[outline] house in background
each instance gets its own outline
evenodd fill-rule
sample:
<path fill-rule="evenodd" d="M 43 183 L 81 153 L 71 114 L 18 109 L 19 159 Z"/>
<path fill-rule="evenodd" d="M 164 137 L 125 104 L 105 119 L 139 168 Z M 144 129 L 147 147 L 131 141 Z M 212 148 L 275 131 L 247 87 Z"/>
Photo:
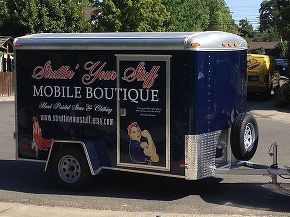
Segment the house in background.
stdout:
<path fill-rule="evenodd" d="M 267 41 L 265 42 L 253 42 L 249 43 L 248 49 L 248 53 L 255 53 L 271 55 L 275 56 L 276 55 L 275 50 L 276 47 L 279 43 L 279 41 Z"/>
<path fill-rule="evenodd" d="M 12 72 L 13 70 L 13 59 L 14 61 L 13 54 L 13 38 L 9 36 L 0 36 L 0 72 Z"/>

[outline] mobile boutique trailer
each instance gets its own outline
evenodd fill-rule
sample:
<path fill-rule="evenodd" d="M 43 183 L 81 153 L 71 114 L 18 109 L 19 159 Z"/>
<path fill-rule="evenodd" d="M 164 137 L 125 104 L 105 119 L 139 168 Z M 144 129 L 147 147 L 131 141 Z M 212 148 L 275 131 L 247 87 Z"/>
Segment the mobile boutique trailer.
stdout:
<path fill-rule="evenodd" d="M 127 171 L 183 178 L 190 180 L 195 180 L 214 175 L 216 168 L 223 168 L 235 159 L 248 160 L 255 154 L 258 141 L 258 128 L 253 116 L 245 113 L 246 97 L 246 66 L 247 42 L 242 38 L 233 34 L 221 32 L 198 32 L 196 33 L 103 33 L 81 34 L 37 34 L 18 38 L 14 41 L 16 62 L 16 122 L 17 158 L 22 159 L 35 160 L 47 163 L 44 169 L 52 171 L 56 180 L 64 186 L 73 187 L 83 184 L 90 175 L 95 175 L 104 169 Z"/>

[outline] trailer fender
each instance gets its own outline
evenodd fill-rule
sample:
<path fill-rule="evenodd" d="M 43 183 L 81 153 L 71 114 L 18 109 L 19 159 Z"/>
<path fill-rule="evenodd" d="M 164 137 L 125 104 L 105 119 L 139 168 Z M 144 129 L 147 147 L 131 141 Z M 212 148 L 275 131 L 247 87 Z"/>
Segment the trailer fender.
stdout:
<path fill-rule="evenodd" d="M 54 140 L 54 141 L 50 147 L 49 153 L 47 158 L 45 167 L 44 171 L 46 172 L 50 163 L 52 157 L 51 157 L 60 146 L 69 145 L 76 145 L 81 146 L 84 152 L 84 156 L 85 156 L 89 166 L 90 171 L 92 175 L 96 175 L 100 173 L 101 171 L 101 165 L 96 148 L 95 149 L 95 144 L 92 142 L 86 141 L 88 142 L 76 141 L 68 141 Z"/>

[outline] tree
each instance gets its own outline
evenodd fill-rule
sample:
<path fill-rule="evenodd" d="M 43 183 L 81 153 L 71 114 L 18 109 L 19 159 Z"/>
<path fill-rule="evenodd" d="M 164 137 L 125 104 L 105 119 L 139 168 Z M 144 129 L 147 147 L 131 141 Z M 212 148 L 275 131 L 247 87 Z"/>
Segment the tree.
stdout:
<path fill-rule="evenodd" d="M 94 14 L 92 22 L 96 31 L 106 32 L 110 31 L 111 32 L 120 31 L 125 32 L 138 31 L 136 32 L 145 31 L 143 32 L 152 31 L 165 31 L 165 24 L 169 17 L 169 14 L 166 9 L 161 0 L 125 0 L 121 1 L 117 0 L 106 0 L 102 1 L 97 1 L 96 3 L 97 13 Z"/>
<path fill-rule="evenodd" d="M 90 4 L 90 0 L 31 0 L 27 1 L 25 0 L 1 0 L 0 3 L 1 8 L 0 15 L 0 30 L 1 34 L 8 35 L 15 37 L 31 33 L 48 32 L 85 32 L 90 30 L 90 24 L 85 19 L 85 10 Z"/>
<path fill-rule="evenodd" d="M 239 35 L 247 40 L 247 42 L 249 42 L 253 41 L 254 36 L 255 38 L 255 33 L 253 27 L 247 19 L 241 19 L 239 22 L 238 29 L 239 27 Z"/>
<path fill-rule="evenodd" d="M 273 0 L 265 1 L 265 0 L 261 3 L 259 11 L 260 15 L 260 25 L 259 29 L 260 33 L 259 35 L 261 41 L 271 41 L 278 38 L 279 40 L 279 35 L 278 26 L 279 14 L 278 3 L 277 5 L 278 0 Z"/>
<path fill-rule="evenodd" d="M 206 0 L 209 13 L 209 23 L 206 29 L 207 30 L 225 31 L 228 32 L 237 33 L 237 27 L 234 22 L 231 15 L 230 11 L 226 4 L 224 0 Z"/>
<path fill-rule="evenodd" d="M 282 39 L 288 41 L 288 50 L 284 50 L 286 43 L 280 45 L 283 47 L 277 49 L 284 52 L 288 53 L 288 58 L 290 58 L 290 42 L 289 44 L 290 38 L 290 3 L 289 1 L 281 0 L 271 0 L 265 1 L 265 0 L 261 3 L 261 7 L 259 11 L 260 13 L 260 32 L 264 35 L 264 39 L 267 35 L 269 40 L 272 37 L 277 38 L 283 37 L 282 38 Z M 283 56 L 283 52 L 282 54 L 278 54 Z"/>
<path fill-rule="evenodd" d="M 241 36 L 247 38 L 245 37 L 252 38 L 254 37 L 254 30 L 252 24 L 250 24 L 250 22 L 246 19 L 241 19 L 239 22 L 239 31 Z"/>
<path fill-rule="evenodd" d="M 0 3 L 0 31 L 2 35 L 18 36 L 21 35 L 25 34 L 30 31 L 29 30 L 29 26 L 27 24 L 28 17 L 27 17 L 22 13 L 26 10 L 27 6 L 27 2 L 23 0 L 1 0 Z"/>
<path fill-rule="evenodd" d="M 279 26 L 280 26 L 279 30 L 280 29 L 282 35 L 287 42 L 288 48 L 286 52 L 286 55 L 288 59 L 289 64 L 290 62 L 290 2 L 289 5 L 282 10 L 281 16 L 281 20 Z M 289 101 L 290 103 L 290 100 Z"/>
<path fill-rule="evenodd" d="M 280 40 L 280 35 L 277 29 L 273 27 L 270 27 L 270 28 L 261 32 L 257 32 L 254 38 L 254 41 L 267 41 Z"/>
<path fill-rule="evenodd" d="M 170 13 L 170 18 L 168 28 L 169 31 L 195 31 L 216 30 L 223 31 L 232 32 L 236 33 L 237 29 L 236 25 L 235 25 L 228 8 L 223 0 L 164 0 L 165 4 L 168 9 Z"/>
<path fill-rule="evenodd" d="M 276 29 L 280 27 L 281 21 L 285 20 L 286 22 L 285 16 L 283 19 L 283 12 L 284 14 L 286 10 L 287 12 L 287 8 L 289 5 L 289 1 L 281 0 L 264 0 L 261 4 L 261 6 L 259 10 L 260 16 L 260 31 L 262 32 L 271 28 L 275 28 Z"/>
<path fill-rule="evenodd" d="M 97 2 L 95 6 L 95 10 L 92 16 L 91 21 L 93 25 L 93 29 L 100 32 L 104 32 L 108 31 L 109 32 L 114 32 L 119 31 L 122 25 L 121 20 L 121 12 L 115 5 L 112 1 L 104 1 L 102 2 Z"/>
<path fill-rule="evenodd" d="M 259 11 L 260 15 L 260 25 L 259 29 L 261 33 L 262 32 L 272 27 L 276 28 L 277 24 L 277 7 L 276 2 L 275 0 L 271 0 L 269 1 L 264 1 L 261 3 Z"/>
<path fill-rule="evenodd" d="M 59 6 L 61 11 L 62 11 L 62 15 L 64 18 L 63 23 L 63 27 L 62 25 L 63 31 L 61 32 L 87 32 L 91 30 L 91 25 L 87 21 L 85 18 L 85 11 L 91 4 L 89 0 L 62 0 L 61 1 L 61 3 L 57 4 L 52 5 L 55 9 L 58 5 Z M 52 18 L 54 14 L 52 14 L 48 17 Z M 60 2 L 59 0 L 53 0 L 56 1 Z M 54 13 L 53 9 L 51 12 Z"/>
<path fill-rule="evenodd" d="M 281 58 L 286 59 L 287 57 L 287 43 L 288 45 L 287 41 L 281 41 L 283 42 L 279 42 L 273 50 L 271 50 L 270 55 L 274 56 L 278 58 Z"/>
<path fill-rule="evenodd" d="M 170 18 L 168 24 L 168 28 L 167 26 L 168 31 L 201 31 L 205 30 L 208 25 L 209 15 L 209 13 L 207 7 L 207 3 L 203 0 L 164 0 L 165 4 L 167 8 L 170 13 Z"/>

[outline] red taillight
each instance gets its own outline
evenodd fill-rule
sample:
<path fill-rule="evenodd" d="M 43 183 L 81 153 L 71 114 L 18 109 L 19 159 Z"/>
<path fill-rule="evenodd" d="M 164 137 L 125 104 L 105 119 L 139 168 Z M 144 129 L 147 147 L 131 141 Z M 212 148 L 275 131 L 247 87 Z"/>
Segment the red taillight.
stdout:
<path fill-rule="evenodd" d="M 22 44 L 16 43 L 15 46 L 17 48 L 22 47 Z"/>

